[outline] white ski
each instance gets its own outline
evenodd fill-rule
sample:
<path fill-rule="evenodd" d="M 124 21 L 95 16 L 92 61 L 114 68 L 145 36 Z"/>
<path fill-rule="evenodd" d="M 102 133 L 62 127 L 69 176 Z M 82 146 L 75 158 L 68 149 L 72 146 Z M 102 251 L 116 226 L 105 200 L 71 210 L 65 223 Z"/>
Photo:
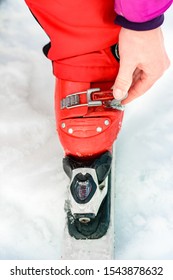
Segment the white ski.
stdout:
<path fill-rule="evenodd" d="M 88 239 L 84 240 L 76 239 L 75 238 L 70 236 L 68 230 L 67 224 L 66 222 L 64 233 L 61 259 L 64 260 L 87 260 L 91 259 L 96 260 L 109 260 L 114 259 L 115 245 L 115 236 L 114 219 L 115 207 L 114 209 L 115 201 L 115 148 L 115 144 L 114 146 L 113 153 L 113 157 L 111 171 L 112 169 L 111 176 L 111 207 L 110 222 L 108 230 L 106 234 L 102 237 L 98 239 Z"/>

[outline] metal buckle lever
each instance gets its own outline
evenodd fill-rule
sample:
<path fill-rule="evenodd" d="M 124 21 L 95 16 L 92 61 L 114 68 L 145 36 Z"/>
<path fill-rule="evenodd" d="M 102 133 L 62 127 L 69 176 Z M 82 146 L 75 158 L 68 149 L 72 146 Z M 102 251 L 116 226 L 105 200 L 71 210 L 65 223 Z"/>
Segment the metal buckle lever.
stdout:
<path fill-rule="evenodd" d="M 100 88 L 90 88 L 92 89 L 88 89 L 87 92 L 87 102 L 89 107 L 98 106 L 102 106 L 102 101 L 100 100 L 92 100 L 91 98 L 91 94 L 94 92 L 100 92 Z"/>
<path fill-rule="evenodd" d="M 108 108 L 116 109 L 120 111 L 124 111 L 125 109 L 125 105 L 122 105 L 121 102 L 128 97 L 128 92 L 125 97 L 123 99 L 119 100 L 115 99 L 106 101 L 104 105 Z"/>

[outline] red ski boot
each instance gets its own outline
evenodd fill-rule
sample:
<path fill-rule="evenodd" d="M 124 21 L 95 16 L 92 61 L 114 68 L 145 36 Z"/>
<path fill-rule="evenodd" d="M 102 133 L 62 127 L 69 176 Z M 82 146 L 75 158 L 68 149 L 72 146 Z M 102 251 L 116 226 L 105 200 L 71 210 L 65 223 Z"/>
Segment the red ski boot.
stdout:
<path fill-rule="evenodd" d="M 69 190 L 69 196 L 67 206 L 68 227 L 70 235 L 78 239 L 94 239 L 102 237 L 106 232 L 109 226 L 110 214 L 111 180 L 111 165 L 112 157 L 111 153 L 113 144 L 121 127 L 123 115 L 123 107 L 113 99 L 112 90 L 110 90 L 112 82 L 98 83 L 73 82 L 62 80 L 57 80 L 55 100 L 56 108 L 56 121 L 58 134 L 66 155 L 63 161 L 63 166 L 66 173 L 70 179 Z"/>

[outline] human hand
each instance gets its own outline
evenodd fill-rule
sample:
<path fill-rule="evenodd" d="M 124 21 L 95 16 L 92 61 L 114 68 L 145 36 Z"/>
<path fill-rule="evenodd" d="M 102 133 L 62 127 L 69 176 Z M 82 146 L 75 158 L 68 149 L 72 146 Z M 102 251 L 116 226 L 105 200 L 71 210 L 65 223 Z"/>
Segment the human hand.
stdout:
<path fill-rule="evenodd" d="M 113 94 L 116 100 L 123 100 L 122 104 L 125 104 L 142 95 L 162 76 L 164 72 L 169 66 L 170 62 L 165 50 L 163 37 L 162 33 L 161 28 L 157 28 L 152 30 L 146 31 L 136 31 L 122 28 L 119 35 L 119 44 L 120 66 L 119 71 L 113 86 Z M 125 97 L 128 92 L 128 97 L 124 100 Z"/>

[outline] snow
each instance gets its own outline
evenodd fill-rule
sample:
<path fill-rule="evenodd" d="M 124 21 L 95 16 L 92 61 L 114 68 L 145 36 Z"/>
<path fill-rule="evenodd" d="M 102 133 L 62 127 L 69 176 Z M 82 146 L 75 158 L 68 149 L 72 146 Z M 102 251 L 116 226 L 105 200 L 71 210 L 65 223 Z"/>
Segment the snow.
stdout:
<path fill-rule="evenodd" d="M 41 51 L 42 46 L 48 42 L 48 38 L 34 19 L 23 1 L 4 0 L 0 2 L 1 23 L 0 34 L 0 124 L 0 260 L 44 259 L 51 260 L 61 258 L 62 241 L 65 217 L 64 208 L 67 180 L 62 168 L 63 151 L 56 134 L 54 112 L 54 78 L 52 74 L 51 64 L 44 56 Z M 173 152 L 173 115 L 172 106 L 173 102 L 172 87 L 173 68 L 171 66 L 165 74 L 146 95 L 127 105 L 122 129 L 117 142 L 116 179 L 116 196 L 115 215 L 116 237 L 115 259 L 147 259 L 164 259 L 169 260 L 173 259 Z M 163 27 L 166 47 L 170 58 L 173 63 L 172 42 L 172 31 L 173 21 L 171 17 L 172 7 L 166 14 L 165 23 Z"/>

